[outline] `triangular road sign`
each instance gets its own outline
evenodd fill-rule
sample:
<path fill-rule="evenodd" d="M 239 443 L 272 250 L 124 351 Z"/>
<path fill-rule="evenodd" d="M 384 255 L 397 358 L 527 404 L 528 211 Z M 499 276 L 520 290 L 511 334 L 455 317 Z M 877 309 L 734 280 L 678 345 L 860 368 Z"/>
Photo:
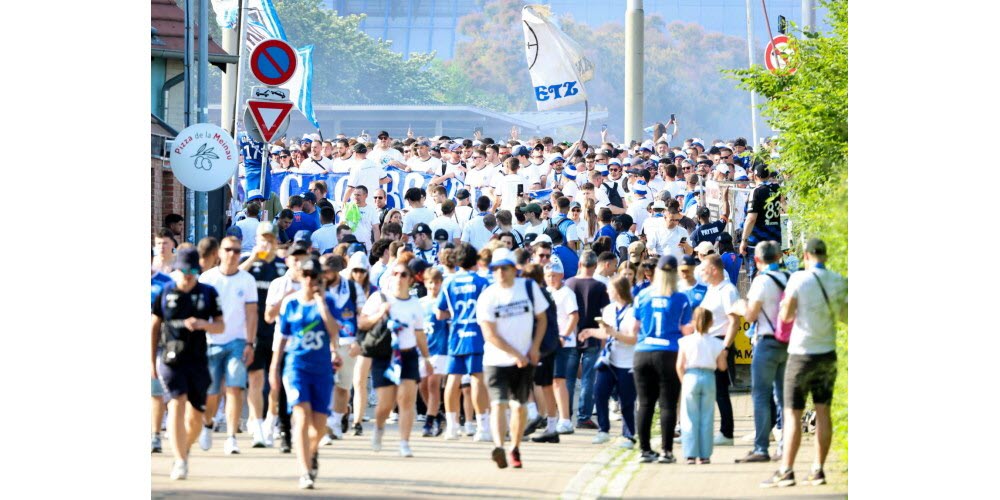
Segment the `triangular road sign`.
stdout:
<path fill-rule="evenodd" d="M 289 113 L 293 106 L 293 103 L 289 101 L 274 101 L 248 100 L 247 105 L 251 115 L 264 141 L 269 143 L 271 140 L 289 119 Z"/>

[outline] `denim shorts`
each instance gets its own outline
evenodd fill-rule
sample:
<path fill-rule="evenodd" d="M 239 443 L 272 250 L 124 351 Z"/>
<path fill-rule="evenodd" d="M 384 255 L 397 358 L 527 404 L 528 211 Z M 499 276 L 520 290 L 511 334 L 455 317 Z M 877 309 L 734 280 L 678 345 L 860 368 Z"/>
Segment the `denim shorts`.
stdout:
<path fill-rule="evenodd" d="M 211 384 L 208 389 L 208 395 L 217 395 L 220 391 L 224 379 L 226 387 L 233 387 L 245 389 L 247 384 L 247 368 L 243 361 L 243 353 L 246 341 L 242 339 L 236 339 L 228 343 L 220 345 L 209 345 L 207 351 L 208 367 L 211 378 Z"/>
<path fill-rule="evenodd" d="M 556 351 L 553 377 L 565 379 L 567 378 L 568 366 L 570 357 L 576 349 L 576 347 L 562 347 Z M 574 368 L 573 379 L 576 379 L 575 366 Z"/>

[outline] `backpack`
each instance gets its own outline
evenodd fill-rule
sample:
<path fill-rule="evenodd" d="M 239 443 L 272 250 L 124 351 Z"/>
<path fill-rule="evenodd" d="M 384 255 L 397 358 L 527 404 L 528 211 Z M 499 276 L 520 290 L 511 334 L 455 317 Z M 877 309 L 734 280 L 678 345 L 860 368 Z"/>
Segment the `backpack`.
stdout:
<path fill-rule="evenodd" d="M 619 208 L 624 208 L 624 202 L 620 194 L 617 189 L 619 184 L 615 182 L 610 186 L 605 183 L 603 185 L 607 192 L 609 203 L 611 205 L 613 205 Z"/>
<path fill-rule="evenodd" d="M 546 311 L 547 324 L 541 344 L 540 349 L 540 356 L 544 357 L 554 352 L 562 346 L 559 338 L 558 317 L 555 302 L 545 289 L 540 287 L 544 297 L 547 301 L 549 306 Z M 533 288 L 531 285 L 534 281 L 530 279 L 525 279 L 526 291 L 533 310 L 534 306 Z M 534 319 L 532 325 L 532 332 L 534 332 Z"/>
<path fill-rule="evenodd" d="M 574 223 L 569 217 L 564 217 L 558 221 L 554 226 L 559 230 L 563 237 L 565 242 L 569 241 L 567 235 L 568 225 L 563 226 L 567 221 L 570 225 Z"/>
<path fill-rule="evenodd" d="M 790 339 L 792 329 L 794 325 L 794 321 L 790 321 L 786 322 L 779 319 L 779 323 L 776 327 L 767 315 L 762 308 L 761 312 L 774 333 L 774 338 L 778 341 L 787 344 Z M 783 283 L 772 274 L 766 272 L 764 274 L 773 280 L 780 290 L 779 299 L 779 304 L 784 298 L 784 293 L 789 277 L 789 273 L 780 273 L 785 276 L 785 282 Z"/>
<path fill-rule="evenodd" d="M 628 242 L 626 246 L 625 244 L 626 252 L 623 254 L 619 254 L 619 248 L 616 242 L 615 244 L 614 253 L 619 256 L 620 260 L 626 260 L 628 257 L 627 247 L 640 239 L 635 235 L 627 232 L 623 232 L 618 234 L 627 236 Z"/>
<path fill-rule="evenodd" d="M 358 330 L 357 340 L 363 356 L 373 358 L 384 358 L 392 356 L 391 332 L 388 326 L 388 318 L 384 318 L 376 322 L 369 330 Z M 379 292 L 383 302 L 388 302 L 387 296 Z"/>

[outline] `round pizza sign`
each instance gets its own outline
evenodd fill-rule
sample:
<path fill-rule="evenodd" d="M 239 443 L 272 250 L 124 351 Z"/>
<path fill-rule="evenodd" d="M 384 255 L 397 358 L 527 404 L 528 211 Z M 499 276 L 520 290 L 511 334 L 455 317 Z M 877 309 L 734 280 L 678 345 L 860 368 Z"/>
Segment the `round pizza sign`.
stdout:
<path fill-rule="evenodd" d="M 185 187 L 197 191 L 210 191 L 220 188 L 228 182 L 236 171 L 238 164 L 238 152 L 234 139 L 223 129 L 213 124 L 203 123 L 189 126 L 178 133 L 170 152 L 170 164 L 174 175 Z"/>

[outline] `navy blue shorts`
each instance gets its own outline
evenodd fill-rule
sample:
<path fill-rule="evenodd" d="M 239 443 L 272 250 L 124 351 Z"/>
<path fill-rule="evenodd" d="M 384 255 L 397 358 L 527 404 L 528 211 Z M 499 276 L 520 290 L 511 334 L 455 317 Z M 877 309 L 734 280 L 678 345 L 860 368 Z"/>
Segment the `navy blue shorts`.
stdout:
<path fill-rule="evenodd" d="M 576 347 L 562 347 L 556 351 L 556 357 L 554 367 L 554 378 L 559 378 L 566 379 L 567 377 L 568 367 L 570 356 L 576 349 Z M 576 375 L 574 366 L 573 376 L 575 380 Z"/>
<path fill-rule="evenodd" d="M 206 360 L 202 359 L 198 361 L 178 364 L 172 367 L 159 360 L 158 365 L 158 372 L 164 391 L 170 399 L 186 395 L 191 405 L 200 412 L 204 412 L 208 388 L 211 383 L 211 377 Z"/>
<path fill-rule="evenodd" d="M 419 363 L 419 356 L 416 348 L 401 352 L 401 371 L 400 380 L 413 380 L 419 382 L 420 378 Z M 384 358 L 372 358 L 371 369 L 371 374 L 374 388 L 396 385 L 390 379 L 385 376 L 385 371 L 391 366 L 391 357 Z"/>
<path fill-rule="evenodd" d="M 557 352 L 553 352 L 540 358 L 539 362 L 534 371 L 534 384 L 540 386 L 544 387 L 552 385 L 553 381 L 555 365 L 557 357 Z"/>
<path fill-rule="evenodd" d="M 447 371 L 448 375 L 465 375 L 483 372 L 483 354 L 470 354 L 466 355 L 455 355 L 449 356 Z"/>

